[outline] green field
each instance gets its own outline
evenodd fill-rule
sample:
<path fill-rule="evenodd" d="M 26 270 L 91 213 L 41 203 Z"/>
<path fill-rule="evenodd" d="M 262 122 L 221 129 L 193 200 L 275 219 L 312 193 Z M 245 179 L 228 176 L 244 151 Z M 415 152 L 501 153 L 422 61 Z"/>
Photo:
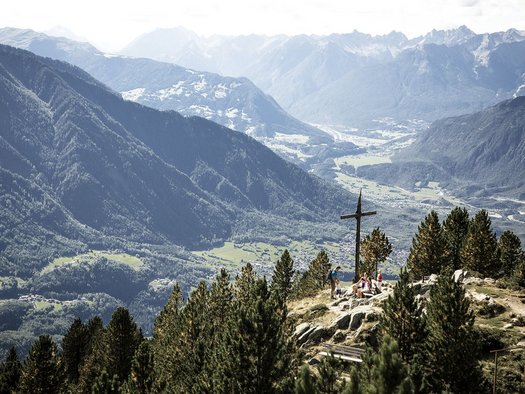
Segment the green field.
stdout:
<path fill-rule="evenodd" d="M 386 156 L 354 156 L 350 155 L 348 156 L 337 157 L 334 161 L 338 169 L 342 165 L 350 165 L 356 168 L 366 165 L 373 165 L 387 163 L 391 163 L 390 157 Z"/>
<path fill-rule="evenodd" d="M 58 303 L 54 303 L 46 301 L 35 301 L 34 303 L 35 309 L 39 310 L 44 309 L 50 306 L 52 306 L 53 307 L 55 311 L 61 311 L 62 309 L 62 304 Z"/>
<path fill-rule="evenodd" d="M 318 245 L 311 242 L 304 242 L 292 241 L 286 246 L 280 247 L 276 247 L 267 243 L 260 242 L 250 243 L 243 243 L 225 242 L 222 246 L 210 250 L 192 251 L 192 253 L 206 260 L 208 266 L 218 265 L 223 266 L 228 269 L 237 270 L 248 262 L 255 262 L 273 264 L 278 260 L 285 249 L 288 249 L 293 259 L 296 254 L 306 255 L 312 258 L 322 249 L 326 250 L 330 254 L 339 252 L 339 245 L 332 243 L 325 243 Z"/>
<path fill-rule="evenodd" d="M 51 271 L 56 268 L 68 264 L 93 264 L 97 259 L 102 257 L 119 264 L 123 264 L 128 266 L 135 270 L 138 270 L 144 266 L 144 263 L 137 257 L 124 253 L 113 253 L 109 251 L 98 251 L 94 250 L 83 254 L 69 257 L 61 257 L 55 259 L 42 269 L 41 274 L 44 274 Z"/>

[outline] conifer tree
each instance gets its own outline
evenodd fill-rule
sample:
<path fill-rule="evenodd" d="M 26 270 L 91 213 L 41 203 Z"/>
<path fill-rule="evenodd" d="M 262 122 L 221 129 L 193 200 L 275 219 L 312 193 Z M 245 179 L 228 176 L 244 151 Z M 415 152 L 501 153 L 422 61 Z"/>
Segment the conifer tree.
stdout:
<path fill-rule="evenodd" d="M 361 249 L 360 253 L 363 258 L 363 262 L 360 268 L 363 272 L 367 272 L 370 276 L 375 271 L 377 275 L 378 268 L 378 264 L 384 261 L 392 252 L 392 246 L 386 234 L 377 227 L 371 233 L 366 235 L 361 244 Z"/>
<path fill-rule="evenodd" d="M 216 391 L 228 393 L 272 393 L 292 389 L 292 379 L 295 369 L 293 365 L 294 358 L 293 343 L 291 336 L 291 327 L 282 318 L 282 308 L 269 290 L 265 279 L 257 279 L 251 287 L 240 293 L 241 299 L 236 299 L 232 318 L 229 322 L 218 356 L 217 367 L 215 373 Z"/>
<path fill-rule="evenodd" d="M 421 351 L 421 347 L 426 336 L 425 327 L 421 306 L 419 306 L 415 298 L 415 293 L 409 282 L 409 273 L 401 268 L 400 277 L 394 288 L 393 292 L 384 303 L 383 308 L 384 313 L 381 315 L 380 322 L 383 334 L 389 336 L 395 340 L 401 356 L 406 363 L 412 363 L 414 356 Z"/>
<path fill-rule="evenodd" d="M 142 341 L 137 350 L 133 359 L 129 378 L 123 386 L 121 390 L 122 392 L 132 394 L 147 394 L 153 391 L 154 383 L 154 374 L 155 374 L 152 348 L 149 340 Z"/>
<path fill-rule="evenodd" d="M 327 275 L 330 269 L 330 264 L 328 256 L 325 251 L 320 251 L 314 260 L 310 261 L 308 268 L 300 277 L 296 288 L 293 294 L 299 298 L 304 297 L 314 296 L 320 290 L 324 288 Z"/>
<path fill-rule="evenodd" d="M 293 261 L 288 251 L 289 250 L 285 250 L 280 258 L 277 262 L 273 273 L 271 286 L 271 290 L 280 302 L 284 304 L 288 298 L 289 294 L 291 290 L 292 279 L 294 271 L 293 268 Z"/>
<path fill-rule="evenodd" d="M 141 333 L 127 309 L 123 307 L 119 307 L 114 312 L 106 330 L 104 341 L 105 342 L 106 354 L 104 358 L 104 366 L 109 376 L 117 375 L 117 380 L 120 384 L 127 379 L 131 369 L 131 364 L 134 354 L 143 338 Z"/>
<path fill-rule="evenodd" d="M 307 365 L 303 365 L 300 370 L 299 375 L 295 383 L 295 388 L 294 390 L 295 394 L 316 394 L 320 391 L 317 389 L 315 377 L 311 373 L 309 368 Z"/>
<path fill-rule="evenodd" d="M 101 318 L 97 316 L 86 323 L 87 333 L 87 340 L 86 353 L 84 357 L 84 360 L 80 368 L 80 373 L 78 381 L 78 388 L 80 392 L 91 392 L 93 385 L 97 378 L 102 373 L 103 367 L 103 362 L 106 352 L 104 339 L 105 335 L 105 330 Z"/>
<path fill-rule="evenodd" d="M 349 386 L 344 394 L 351 393 L 404 394 L 415 393 L 415 388 L 408 374 L 408 369 L 403 363 L 402 359 L 399 353 L 396 341 L 387 335 L 382 338 L 381 346 L 377 352 L 370 351 L 365 354 L 362 364 L 358 370 L 354 367 L 355 372 L 352 373 L 352 378 Z"/>
<path fill-rule="evenodd" d="M 498 275 L 500 271 L 500 263 L 498 253 L 498 246 L 496 236 L 491 227 L 491 221 L 486 210 L 480 210 L 471 221 L 466 241 L 461 253 L 461 257 L 465 268 L 478 272 L 487 277 L 494 277 Z"/>
<path fill-rule="evenodd" d="M 243 268 L 242 266 L 241 272 L 236 278 L 234 286 L 235 293 L 235 297 L 240 303 L 249 302 L 250 294 L 255 284 L 256 279 L 256 275 L 251 264 L 247 263 Z"/>
<path fill-rule="evenodd" d="M 182 310 L 181 342 L 178 354 L 179 359 L 178 362 L 180 366 L 179 375 L 176 382 L 181 392 L 190 392 L 198 387 L 200 392 L 203 392 L 209 383 L 209 378 L 206 374 L 206 363 L 210 358 L 209 354 L 213 350 L 209 347 L 212 336 L 214 322 L 210 318 L 209 313 L 209 293 L 205 282 L 201 281 L 198 286 L 191 294 L 186 304 Z"/>
<path fill-rule="evenodd" d="M 88 332 L 88 328 L 82 324 L 81 320 L 78 318 L 74 320 L 63 339 L 62 344 L 62 360 L 64 367 L 66 378 L 69 383 L 74 384 L 78 383 L 80 372 L 86 353 L 89 339 Z"/>
<path fill-rule="evenodd" d="M 50 336 L 46 335 L 41 335 L 33 345 L 23 368 L 19 387 L 21 393 L 36 394 L 50 394 L 59 392 L 63 381 L 63 370 L 61 364 L 57 346 Z"/>
<path fill-rule="evenodd" d="M 443 224 L 443 231 L 445 242 L 445 251 L 446 265 L 450 267 L 452 270 L 456 270 L 462 267 L 461 258 L 461 252 L 467 236 L 469 224 L 469 216 L 468 211 L 464 208 L 455 207 L 446 218 Z"/>
<path fill-rule="evenodd" d="M 155 322 L 153 348 L 155 368 L 158 372 L 156 375 L 156 386 L 172 385 L 173 388 L 177 377 L 180 373 L 179 354 L 183 351 L 181 343 L 182 321 L 182 307 L 183 303 L 181 287 L 176 284 L 166 304 Z"/>
<path fill-rule="evenodd" d="M 501 271 L 499 276 L 508 278 L 512 276 L 523 256 L 523 251 L 521 248 L 521 240 L 511 231 L 508 230 L 503 232 L 498 241 L 498 245 Z"/>
<path fill-rule="evenodd" d="M 341 392 L 344 386 L 344 382 L 340 381 L 342 367 L 340 361 L 334 357 L 329 356 L 322 359 L 318 366 L 318 377 L 316 382 L 316 386 L 319 393 L 335 394 Z"/>
<path fill-rule="evenodd" d="M 446 270 L 440 275 L 436 284 L 430 291 L 430 300 L 427 307 L 426 321 L 428 334 L 424 347 L 424 355 L 426 380 L 429 384 L 431 392 L 441 392 L 446 389 L 456 393 L 464 393 L 479 392 L 483 379 L 480 367 L 477 358 L 477 349 L 473 330 L 474 316 L 470 308 L 470 301 L 465 296 L 465 291 L 461 285 L 453 280 L 451 270 Z"/>
<path fill-rule="evenodd" d="M 445 242 L 443 236 L 442 230 L 437 213 L 433 209 L 425 218 L 418 228 L 418 232 L 413 239 L 408 258 L 407 267 L 413 277 L 418 278 L 435 273 L 439 273 L 444 265 L 445 251 Z"/>
<path fill-rule="evenodd" d="M 104 368 L 101 373 L 96 379 L 93 385 L 92 394 L 120 394 L 120 383 L 117 375 L 110 376 Z"/>
<path fill-rule="evenodd" d="M 17 352 L 14 347 L 11 347 L 8 353 L 4 362 L 0 366 L 0 393 L 8 393 L 17 392 L 17 388 L 19 383 L 21 374 L 22 366 L 18 358 Z"/>

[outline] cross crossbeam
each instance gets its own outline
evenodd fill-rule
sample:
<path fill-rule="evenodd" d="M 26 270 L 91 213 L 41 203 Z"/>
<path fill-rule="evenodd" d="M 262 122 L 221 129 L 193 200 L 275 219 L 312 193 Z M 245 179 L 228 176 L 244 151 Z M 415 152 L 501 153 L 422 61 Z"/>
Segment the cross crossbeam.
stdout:
<path fill-rule="evenodd" d="M 356 212 L 353 214 L 347 214 L 339 216 L 342 219 L 348 219 L 355 218 L 357 222 L 356 229 L 356 241 L 355 264 L 355 270 L 354 283 L 356 283 L 358 279 L 359 272 L 360 250 L 360 231 L 361 217 L 374 215 L 377 214 L 377 211 L 362 212 L 362 194 L 360 190 Z"/>

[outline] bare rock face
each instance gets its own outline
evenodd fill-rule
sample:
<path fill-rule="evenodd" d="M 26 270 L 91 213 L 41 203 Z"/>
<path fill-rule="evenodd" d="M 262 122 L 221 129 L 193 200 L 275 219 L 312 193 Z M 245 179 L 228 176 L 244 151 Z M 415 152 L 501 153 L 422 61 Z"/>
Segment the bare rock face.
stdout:
<path fill-rule="evenodd" d="M 295 330 L 293 335 L 297 338 L 301 337 L 310 327 L 310 323 L 305 322 L 298 325 Z"/>
<path fill-rule="evenodd" d="M 318 327 L 316 326 L 311 326 L 313 327 L 309 327 L 303 334 L 298 337 L 297 342 L 297 343 L 299 346 L 307 342 L 311 333 Z"/>

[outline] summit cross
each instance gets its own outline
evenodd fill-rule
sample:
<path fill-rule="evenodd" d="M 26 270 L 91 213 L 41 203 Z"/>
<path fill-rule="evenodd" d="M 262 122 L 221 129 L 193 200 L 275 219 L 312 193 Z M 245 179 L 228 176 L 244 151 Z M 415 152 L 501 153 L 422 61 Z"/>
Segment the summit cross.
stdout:
<path fill-rule="evenodd" d="M 356 231 L 356 241 L 355 264 L 355 270 L 354 283 L 356 283 L 358 279 L 359 272 L 360 248 L 360 229 L 361 217 L 366 216 L 374 215 L 378 212 L 376 211 L 362 212 L 361 203 L 361 190 L 360 190 L 356 212 L 353 214 L 340 215 L 340 219 L 346 219 L 355 218 L 357 222 Z"/>

